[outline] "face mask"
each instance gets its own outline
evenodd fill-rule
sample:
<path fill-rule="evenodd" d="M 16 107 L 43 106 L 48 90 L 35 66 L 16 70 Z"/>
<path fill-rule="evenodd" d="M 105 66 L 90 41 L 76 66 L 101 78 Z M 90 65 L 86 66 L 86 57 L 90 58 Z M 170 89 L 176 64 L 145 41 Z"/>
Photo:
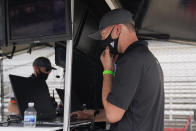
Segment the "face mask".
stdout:
<path fill-rule="evenodd" d="M 49 74 L 48 74 L 41 72 L 40 68 L 39 70 L 39 74 L 37 76 L 38 79 L 46 81 L 44 80 L 47 80 Z"/>
<path fill-rule="evenodd" d="M 104 48 L 104 51 L 106 47 L 109 46 L 110 50 L 110 53 L 115 54 L 113 55 L 118 54 L 118 41 L 119 37 L 116 39 L 112 39 L 112 36 L 111 36 L 113 29 L 112 30 L 109 35 L 104 41 L 103 39 L 103 46 L 102 44 L 103 47 L 101 48 Z"/>

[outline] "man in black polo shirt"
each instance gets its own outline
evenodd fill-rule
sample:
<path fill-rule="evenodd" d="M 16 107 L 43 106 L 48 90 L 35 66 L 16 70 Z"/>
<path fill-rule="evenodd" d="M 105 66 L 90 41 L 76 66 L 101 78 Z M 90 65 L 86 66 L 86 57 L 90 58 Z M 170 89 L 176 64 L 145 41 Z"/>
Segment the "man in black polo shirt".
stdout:
<path fill-rule="evenodd" d="M 107 121 L 111 123 L 111 131 L 164 131 L 164 96 L 163 75 L 161 67 L 158 61 L 149 50 L 147 42 L 138 40 L 134 27 L 134 22 L 132 18 L 132 14 L 128 11 L 124 9 L 116 9 L 104 15 L 101 20 L 99 26 L 99 31 L 88 36 L 92 38 L 103 41 L 105 46 L 107 46 L 101 56 L 101 61 L 103 65 L 104 69 L 103 74 L 103 78 L 102 101 L 104 106 L 105 114 Z M 113 66 L 116 61 L 116 68 Z M 115 60 L 117 57 L 117 61 Z"/>
<path fill-rule="evenodd" d="M 33 63 L 33 68 L 34 72 L 29 78 L 34 79 L 45 80 L 43 81 L 47 80 L 48 77 L 52 69 L 56 70 L 56 68 L 52 67 L 51 63 L 49 59 L 45 57 L 39 57 L 35 59 Z M 19 112 L 16 102 L 16 101 L 15 97 L 11 97 L 11 99 L 8 106 L 8 111 L 14 113 L 14 114 L 18 114 Z"/>

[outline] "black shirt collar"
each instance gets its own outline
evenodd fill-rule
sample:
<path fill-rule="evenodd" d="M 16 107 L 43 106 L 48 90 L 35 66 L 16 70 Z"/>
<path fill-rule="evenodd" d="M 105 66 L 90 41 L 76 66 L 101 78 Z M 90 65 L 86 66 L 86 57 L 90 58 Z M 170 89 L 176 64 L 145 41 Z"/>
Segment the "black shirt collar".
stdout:
<path fill-rule="evenodd" d="M 29 77 L 34 79 L 38 78 L 36 77 L 35 74 L 33 74 Z"/>
<path fill-rule="evenodd" d="M 118 60 L 119 59 L 126 54 L 132 50 L 136 47 L 141 46 L 145 46 L 143 47 L 148 48 L 148 42 L 144 40 L 139 40 L 133 43 L 127 48 L 123 54 L 119 54 Z"/>
<path fill-rule="evenodd" d="M 125 54 L 136 47 L 140 46 L 144 46 L 148 48 L 148 43 L 144 40 L 139 40 L 137 41 L 132 44 L 125 50 L 124 54 Z"/>

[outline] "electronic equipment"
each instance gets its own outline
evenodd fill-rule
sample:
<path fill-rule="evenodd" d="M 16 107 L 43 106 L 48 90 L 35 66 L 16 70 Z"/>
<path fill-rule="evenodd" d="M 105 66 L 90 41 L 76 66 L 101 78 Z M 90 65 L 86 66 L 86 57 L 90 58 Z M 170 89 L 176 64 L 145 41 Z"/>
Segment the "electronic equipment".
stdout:
<path fill-rule="evenodd" d="M 59 44 L 55 44 L 55 64 L 63 68 L 65 67 L 66 55 L 66 50 L 65 46 L 63 46 Z"/>
<path fill-rule="evenodd" d="M 82 104 L 77 96 L 73 90 L 71 92 L 71 112 L 82 110 L 83 106 L 82 108 Z M 64 89 L 60 89 L 56 88 L 56 91 L 59 96 L 60 99 L 63 104 L 64 104 Z"/>
<path fill-rule="evenodd" d="M 137 12 L 136 16 L 136 29 L 138 30 L 138 34 L 141 38 L 146 39 L 151 39 L 153 38 L 162 39 L 169 40 L 167 39 L 179 40 L 192 41 L 196 41 L 196 1 L 194 0 L 183 0 L 175 1 L 171 2 L 170 0 L 149 0 L 142 2 L 141 3 L 138 9 L 139 10 L 134 10 Z M 131 5 L 136 7 L 135 3 L 130 2 L 130 6 Z M 168 7 L 167 9 L 164 7 Z M 132 10 L 134 9 L 133 7 Z"/>
<path fill-rule="evenodd" d="M 12 87 L 17 103 L 19 110 L 20 115 L 23 120 L 24 116 L 24 112 L 27 107 L 29 102 L 34 102 L 35 104 L 35 108 L 37 112 L 37 116 L 38 120 L 51 120 L 55 118 L 56 116 L 56 110 L 52 103 L 49 92 L 48 87 L 45 81 L 37 79 L 22 77 L 21 76 L 9 75 L 10 80 Z"/>
<path fill-rule="evenodd" d="M 76 35 L 74 43 L 75 50 L 76 49 L 80 51 L 86 55 L 88 56 L 86 57 L 96 58 L 98 54 L 97 54 L 99 46 L 98 48 L 99 45 L 100 47 L 100 41 L 94 40 L 88 37 L 88 35 L 96 31 L 98 26 L 98 22 L 94 16 L 87 10 L 84 15 L 83 19 L 81 20 L 82 24 L 78 29 L 79 34 L 77 35 Z"/>
<path fill-rule="evenodd" d="M 17 43 L 15 44 L 32 43 L 52 42 L 59 41 L 68 40 L 72 38 L 71 28 L 70 5 L 70 1 L 68 0 L 15 0 L 7 0 L 7 24 L 8 22 L 7 29 L 8 43 Z"/>

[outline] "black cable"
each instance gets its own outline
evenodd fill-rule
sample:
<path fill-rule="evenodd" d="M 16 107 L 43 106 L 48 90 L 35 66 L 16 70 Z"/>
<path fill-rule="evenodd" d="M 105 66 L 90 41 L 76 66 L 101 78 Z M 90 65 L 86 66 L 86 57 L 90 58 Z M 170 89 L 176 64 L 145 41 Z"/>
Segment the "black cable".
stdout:
<path fill-rule="evenodd" d="M 30 46 L 27 52 L 27 53 L 31 54 L 32 50 L 32 49 L 34 46 L 34 44 L 30 44 Z"/>
<path fill-rule="evenodd" d="M 8 115 L 7 117 L 7 121 L 3 122 L 0 122 L 0 126 L 6 126 L 6 127 L 10 125 L 12 123 L 17 123 L 17 124 L 21 122 L 22 120 L 20 116 L 14 115 Z"/>
<path fill-rule="evenodd" d="M 93 117 L 93 119 L 90 125 L 90 131 L 94 131 L 95 129 L 95 121 L 96 115 L 100 114 L 99 113 L 99 110 L 95 110 Z"/>
<path fill-rule="evenodd" d="M 16 47 L 14 43 L 13 46 L 12 51 L 10 56 L 6 55 L 5 55 L 8 59 L 12 59 L 14 55 Z"/>
<path fill-rule="evenodd" d="M 28 51 L 26 52 L 30 54 L 32 53 L 32 48 L 36 47 L 37 46 L 42 46 L 43 45 L 49 47 L 53 47 L 53 46 L 47 43 L 42 43 L 36 44 L 38 43 L 34 43 L 30 44 Z"/>

